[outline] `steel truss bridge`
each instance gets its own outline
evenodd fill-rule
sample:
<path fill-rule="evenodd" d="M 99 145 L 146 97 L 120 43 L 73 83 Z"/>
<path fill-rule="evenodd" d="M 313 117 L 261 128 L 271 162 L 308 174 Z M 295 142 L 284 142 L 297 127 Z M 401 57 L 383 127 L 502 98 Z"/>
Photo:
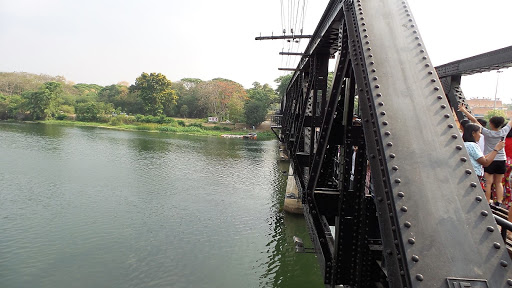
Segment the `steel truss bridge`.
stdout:
<path fill-rule="evenodd" d="M 305 217 L 327 287 L 419 287 L 512 287 L 512 262 L 496 221 L 505 233 L 511 224 L 494 215 L 484 197 L 455 122 L 451 108 L 465 101 L 460 84 L 463 75 L 512 67 L 512 47 L 502 49 L 446 64 L 436 68 L 432 66 L 417 26 L 406 0 L 331 0 L 328 5 L 293 76 L 281 105 L 280 139 L 289 154 L 294 175 L 303 203 Z M 334 79 L 328 80 L 329 60 L 335 61 Z"/>

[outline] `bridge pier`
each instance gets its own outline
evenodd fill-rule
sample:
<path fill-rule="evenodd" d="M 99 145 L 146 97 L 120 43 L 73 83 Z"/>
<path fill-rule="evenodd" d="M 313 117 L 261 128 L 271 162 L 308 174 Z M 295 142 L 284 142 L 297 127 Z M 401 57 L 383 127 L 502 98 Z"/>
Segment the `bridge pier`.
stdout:
<path fill-rule="evenodd" d="M 302 202 L 298 194 L 298 190 L 293 173 L 293 169 L 290 163 L 288 172 L 288 176 L 286 190 L 285 195 L 284 206 L 283 208 L 286 212 L 294 214 L 303 214 Z"/>

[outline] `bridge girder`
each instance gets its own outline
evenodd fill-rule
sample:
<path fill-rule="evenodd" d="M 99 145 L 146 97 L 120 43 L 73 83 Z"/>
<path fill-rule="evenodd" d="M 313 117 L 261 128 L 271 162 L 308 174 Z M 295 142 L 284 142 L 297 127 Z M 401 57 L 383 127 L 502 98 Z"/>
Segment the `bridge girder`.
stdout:
<path fill-rule="evenodd" d="M 484 198 L 449 107 L 464 100 L 459 77 L 488 65 L 487 70 L 512 66 L 512 56 L 497 64 L 496 57 L 482 57 L 466 68 L 463 61 L 455 68 L 455 61 L 437 72 L 430 61 L 420 34 L 406 0 L 365 1 L 331 0 L 292 78 L 282 102 L 281 138 L 288 150 L 297 184 L 304 206 L 305 216 L 327 286 L 344 285 L 355 287 L 470 287 L 508 287 L 512 284 L 511 261 L 504 243 L 493 220 L 492 213 Z M 327 83 L 327 66 L 331 58 L 336 58 L 335 73 L 330 92 Z M 353 120 L 353 114 L 359 115 L 361 122 Z M 452 71 L 441 75 L 441 71 Z"/>

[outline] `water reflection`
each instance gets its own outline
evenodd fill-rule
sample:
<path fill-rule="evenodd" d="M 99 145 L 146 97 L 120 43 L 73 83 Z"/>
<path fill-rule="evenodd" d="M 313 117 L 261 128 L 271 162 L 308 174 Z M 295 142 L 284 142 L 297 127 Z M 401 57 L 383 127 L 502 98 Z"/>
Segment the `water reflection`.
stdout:
<path fill-rule="evenodd" d="M 267 287 L 285 288 L 292 287 L 321 287 L 323 282 L 314 254 L 297 254 L 294 247 L 293 236 L 297 236 L 303 240 L 306 247 L 313 247 L 305 224 L 305 220 L 303 216 L 286 213 L 282 211 L 282 206 L 286 188 L 287 174 L 282 171 L 288 171 L 289 161 L 279 161 L 276 166 L 273 183 L 275 188 L 272 194 L 271 216 L 269 220 L 272 224 L 272 228 L 270 240 L 267 245 L 269 254 L 265 266 L 265 272 L 260 278 L 260 287 Z"/>
<path fill-rule="evenodd" d="M 0 128 L 0 222 L 0 268 L 0 287 L 174 287 L 315 287 L 320 282 L 314 256 L 310 254 L 295 254 L 292 239 L 293 234 L 308 240 L 304 218 L 285 214 L 281 211 L 286 183 L 286 164 L 277 162 L 277 141 L 253 141 L 155 133 L 118 131 L 109 129 L 66 127 L 52 125 L 10 124 L 1 123 Z"/>

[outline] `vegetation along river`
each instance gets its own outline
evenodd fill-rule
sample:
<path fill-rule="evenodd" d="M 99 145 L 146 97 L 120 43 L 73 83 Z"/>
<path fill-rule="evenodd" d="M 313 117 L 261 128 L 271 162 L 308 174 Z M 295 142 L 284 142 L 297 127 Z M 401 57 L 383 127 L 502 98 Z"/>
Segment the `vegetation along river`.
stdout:
<path fill-rule="evenodd" d="M 160 133 L 118 131 L 98 128 L 0 122 L 0 287 L 233 287 L 321 287 L 321 276 L 314 254 L 294 254 L 292 235 L 309 240 L 303 218 L 281 212 L 286 182 L 286 164 L 278 162 L 277 142 L 190 136 Z"/>

